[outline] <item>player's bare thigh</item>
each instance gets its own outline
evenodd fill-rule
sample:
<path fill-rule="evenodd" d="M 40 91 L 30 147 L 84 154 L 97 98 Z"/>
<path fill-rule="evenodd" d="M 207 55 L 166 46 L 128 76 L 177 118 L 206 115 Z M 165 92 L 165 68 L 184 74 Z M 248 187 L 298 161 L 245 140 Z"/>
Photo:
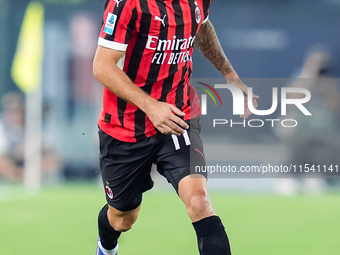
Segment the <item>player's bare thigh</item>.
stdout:
<path fill-rule="evenodd" d="M 204 218 L 209 217 L 215 214 L 214 210 L 210 201 L 207 190 L 207 179 L 199 175 L 195 176 L 196 175 L 190 175 L 192 176 L 187 176 L 182 179 L 179 183 L 178 193 L 185 205 L 190 218 L 191 218 L 192 222 L 195 222 Z"/>
<path fill-rule="evenodd" d="M 109 205 L 109 209 L 107 213 L 108 219 L 110 224 L 116 231 L 123 232 L 130 230 L 137 219 L 138 215 L 141 205 L 136 208 L 136 209 L 129 211 L 120 211 Z"/>

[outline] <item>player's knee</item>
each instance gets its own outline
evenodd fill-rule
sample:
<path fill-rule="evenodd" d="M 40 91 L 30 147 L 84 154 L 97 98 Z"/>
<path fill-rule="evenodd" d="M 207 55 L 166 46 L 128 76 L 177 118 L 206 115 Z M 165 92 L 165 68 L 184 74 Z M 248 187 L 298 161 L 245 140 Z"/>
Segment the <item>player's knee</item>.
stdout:
<path fill-rule="evenodd" d="M 133 225 L 136 221 L 138 216 L 138 212 L 137 211 L 135 212 L 131 212 L 127 214 L 117 215 L 118 214 L 109 215 L 109 220 L 111 227 L 112 227 L 117 231 L 121 232 L 125 232 L 131 229 Z"/>
<path fill-rule="evenodd" d="M 131 229 L 133 225 L 136 221 L 137 219 L 137 215 L 127 215 L 129 216 L 117 217 L 113 218 L 115 219 L 110 220 L 110 225 L 117 231 L 121 232 L 125 232 Z"/>
<path fill-rule="evenodd" d="M 117 222 L 116 222 L 111 225 L 113 225 L 112 227 L 117 231 L 121 232 L 125 232 L 131 229 L 134 222 L 128 221 L 119 221 Z"/>
<path fill-rule="evenodd" d="M 210 214 L 213 214 L 213 209 L 207 193 L 208 192 L 201 190 L 203 191 L 198 191 L 193 194 L 188 201 L 186 205 L 187 211 L 190 217 L 193 218 L 198 218 L 210 216 Z"/>

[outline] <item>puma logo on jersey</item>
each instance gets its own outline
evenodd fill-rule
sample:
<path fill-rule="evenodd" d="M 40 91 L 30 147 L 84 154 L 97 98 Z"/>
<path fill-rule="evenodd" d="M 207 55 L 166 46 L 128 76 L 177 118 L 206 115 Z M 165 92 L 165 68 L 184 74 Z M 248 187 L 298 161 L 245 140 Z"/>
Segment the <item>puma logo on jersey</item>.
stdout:
<path fill-rule="evenodd" d="M 117 7 L 120 5 L 118 4 L 124 0 L 115 0 L 116 4 L 117 2 Z"/>
<path fill-rule="evenodd" d="M 155 16 L 155 19 L 153 19 L 159 21 L 163 24 L 164 28 L 166 26 L 165 23 L 165 19 L 167 16 L 166 14 L 163 18 L 162 20 L 159 16 Z"/>

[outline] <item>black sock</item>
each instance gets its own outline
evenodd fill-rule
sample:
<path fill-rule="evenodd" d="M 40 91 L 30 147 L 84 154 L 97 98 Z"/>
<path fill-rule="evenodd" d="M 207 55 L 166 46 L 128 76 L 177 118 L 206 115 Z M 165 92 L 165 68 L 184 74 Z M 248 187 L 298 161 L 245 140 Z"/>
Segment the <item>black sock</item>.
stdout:
<path fill-rule="evenodd" d="M 231 255 L 230 247 L 228 238 L 223 225 L 219 217 L 217 216 L 210 216 L 212 217 L 205 218 L 199 221 L 193 223 L 194 228 L 197 236 L 198 244 L 200 255 Z"/>
<path fill-rule="evenodd" d="M 105 205 L 101 210 L 99 213 L 98 218 L 98 223 L 99 235 L 103 248 L 110 250 L 114 249 L 117 244 L 117 241 L 121 233 L 122 232 L 115 231 L 111 226 L 109 222 L 107 217 L 108 205 Z"/>

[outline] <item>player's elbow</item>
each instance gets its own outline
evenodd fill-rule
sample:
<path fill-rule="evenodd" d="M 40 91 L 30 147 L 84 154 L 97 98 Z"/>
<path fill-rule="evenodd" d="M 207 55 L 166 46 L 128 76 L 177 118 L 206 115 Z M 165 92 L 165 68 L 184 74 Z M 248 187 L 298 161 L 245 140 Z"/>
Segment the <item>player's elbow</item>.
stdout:
<path fill-rule="evenodd" d="M 105 84 L 105 80 L 109 79 L 110 74 L 114 73 L 118 70 L 117 65 L 117 63 L 122 56 L 123 56 L 123 52 L 106 48 L 104 47 L 98 46 L 94 59 L 93 64 L 93 73 L 94 77 L 100 81 L 101 83 Z"/>
<path fill-rule="evenodd" d="M 101 61 L 96 58 L 95 58 L 93 62 L 93 74 L 96 79 L 100 81 L 102 80 L 103 72 L 102 64 Z"/>

